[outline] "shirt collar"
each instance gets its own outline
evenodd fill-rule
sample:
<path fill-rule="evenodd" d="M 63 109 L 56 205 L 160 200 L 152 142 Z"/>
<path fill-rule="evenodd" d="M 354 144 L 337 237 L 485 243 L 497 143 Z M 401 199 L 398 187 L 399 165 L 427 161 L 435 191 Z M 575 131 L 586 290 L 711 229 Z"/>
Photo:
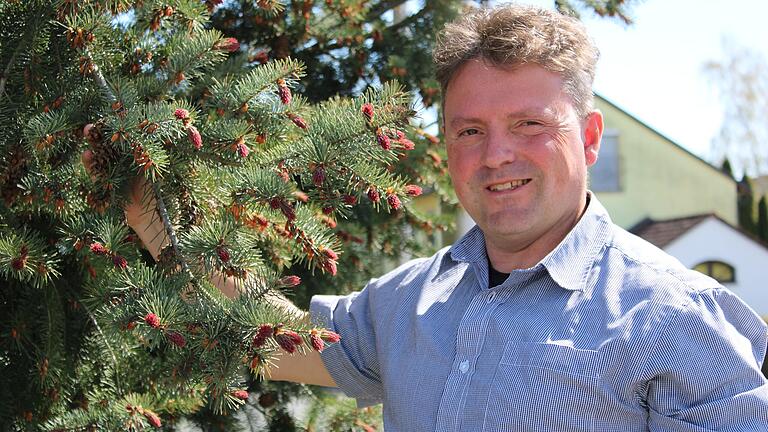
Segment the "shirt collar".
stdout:
<path fill-rule="evenodd" d="M 478 262 L 487 261 L 484 237 L 483 233 L 477 225 L 474 225 L 471 229 L 454 244 L 449 250 L 449 252 L 453 260 L 461 262 Z"/>
<path fill-rule="evenodd" d="M 592 193 L 588 192 L 590 196 L 586 210 L 576 225 L 554 250 L 553 250 L 539 263 L 532 268 L 544 267 L 555 282 L 561 287 L 568 290 L 584 291 L 590 273 L 598 254 L 602 249 L 610 233 L 611 221 L 606 210 Z M 454 261 L 465 262 L 483 262 L 487 261 L 484 237 L 479 227 L 476 225 L 449 249 L 450 256 Z"/>
<path fill-rule="evenodd" d="M 576 225 L 554 250 L 549 253 L 541 262 L 555 282 L 564 289 L 579 291 L 584 291 L 590 273 L 599 253 L 603 248 L 611 231 L 612 223 L 606 210 L 592 193 L 588 192 L 590 196 L 586 210 Z"/>

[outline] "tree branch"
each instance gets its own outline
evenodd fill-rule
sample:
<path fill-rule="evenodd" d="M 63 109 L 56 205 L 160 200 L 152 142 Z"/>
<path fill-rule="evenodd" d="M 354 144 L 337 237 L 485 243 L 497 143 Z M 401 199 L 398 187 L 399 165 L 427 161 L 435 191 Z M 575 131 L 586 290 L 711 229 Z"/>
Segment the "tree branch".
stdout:
<path fill-rule="evenodd" d="M 171 242 L 175 258 L 181 267 L 183 272 L 189 277 L 191 283 L 197 292 L 203 292 L 206 297 L 211 301 L 218 304 L 218 301 L 203 289 L 201 291 L 199 283 L 180 251 L 177 235 L 170 220 L 167 209 L 164 203 L 158 183 L 151 180 L 148 180 L 152 186 L 152 192 L 156 201 L 156 207 L 167 235 Z M 92 62 L 90 54 L 86 50 L 85 54 L 93 65 L 93 70 L 92 77 L 103 91 L 110 102 L 116 101 L 117 99 L 97 65 Z"/>
<path fill-rule="evenodd" d="M 328 54 L 336 49 L 345 48 L 346 46 L 335 41 L 326 44 L 320 43 L 319 41 L 298 52 L 315 55 L 320 52 Z M 428 4 L 416 13 L 384 29 L 386 32 L 396 32 L 401 28 L 409 25 L 426 14 L 426 13 L 433 8 Z M 388 9 L 385 9 L 378 13 L 379 15 L 390 9 L 405 3 L 405 0 L 393 0 L 393 1 L 382 3 L 388 5 Z M 364 35 L 365 40 L 372 37 L 372 32 Z"/>
<path fill-rule="evenodd" d="M 371 21 L 376 18 L 388 11 L 404 4 L 408 1 L 406 0 L 390 0 L 388 1 L 384 1 L 380 3 L 368 11 L 366 15 L 365 20 L 367 22 Z"/>

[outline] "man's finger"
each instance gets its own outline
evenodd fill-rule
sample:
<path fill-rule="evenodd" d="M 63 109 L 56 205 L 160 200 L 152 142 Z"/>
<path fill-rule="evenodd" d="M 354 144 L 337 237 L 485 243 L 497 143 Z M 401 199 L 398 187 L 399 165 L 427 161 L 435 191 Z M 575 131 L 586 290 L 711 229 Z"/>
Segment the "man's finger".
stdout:
<path fill-rule="evenodd" d="M 81 158 L 83 164 L 92 181 L 96 181 L 96 176 L 92 173 L 93 154 L 92 150 L 88 149 L 82 153 Z"/>

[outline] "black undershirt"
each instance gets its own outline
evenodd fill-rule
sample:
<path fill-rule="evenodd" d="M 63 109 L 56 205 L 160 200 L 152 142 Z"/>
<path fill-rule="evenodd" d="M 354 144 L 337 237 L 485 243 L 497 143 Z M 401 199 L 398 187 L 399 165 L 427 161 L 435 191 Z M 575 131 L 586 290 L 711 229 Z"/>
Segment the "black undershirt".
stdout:
<path fill-rule="evenodd" d="M 489 261 L 488 263 L 489 277 L 489 288 L 492 288 L 501 284 L 506 280 L 510 273 L 503 273 L 498 271 L 493 268 Z"/>

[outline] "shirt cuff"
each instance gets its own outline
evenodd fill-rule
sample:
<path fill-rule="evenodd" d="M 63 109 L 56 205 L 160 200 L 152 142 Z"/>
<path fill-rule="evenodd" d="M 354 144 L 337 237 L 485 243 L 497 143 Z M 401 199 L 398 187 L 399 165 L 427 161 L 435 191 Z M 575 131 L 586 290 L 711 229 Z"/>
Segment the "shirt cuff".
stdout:
<path fill-rule="evenodd" d="M 383 402 L 379 391 L 372 383 L 370 379 L 366 377 L 357 369 L 344 349 L 343 342 L 345 336 L 354 337 L 353 335 L 345 335 L 343 330 L 337 327 L 334 318 L 334 312 L 342 296 L 324 295 L 314 295 L 310 303 L 310 315 L 312 320 L 316 325 L 324 327 L 332 331 L 339 333 L 342 339 L 340 342 L 329 345 L 319 354 L 327 370 L 340 389 L 348 396 L 356 399 L 358 408 L 370 406 Z"/>

